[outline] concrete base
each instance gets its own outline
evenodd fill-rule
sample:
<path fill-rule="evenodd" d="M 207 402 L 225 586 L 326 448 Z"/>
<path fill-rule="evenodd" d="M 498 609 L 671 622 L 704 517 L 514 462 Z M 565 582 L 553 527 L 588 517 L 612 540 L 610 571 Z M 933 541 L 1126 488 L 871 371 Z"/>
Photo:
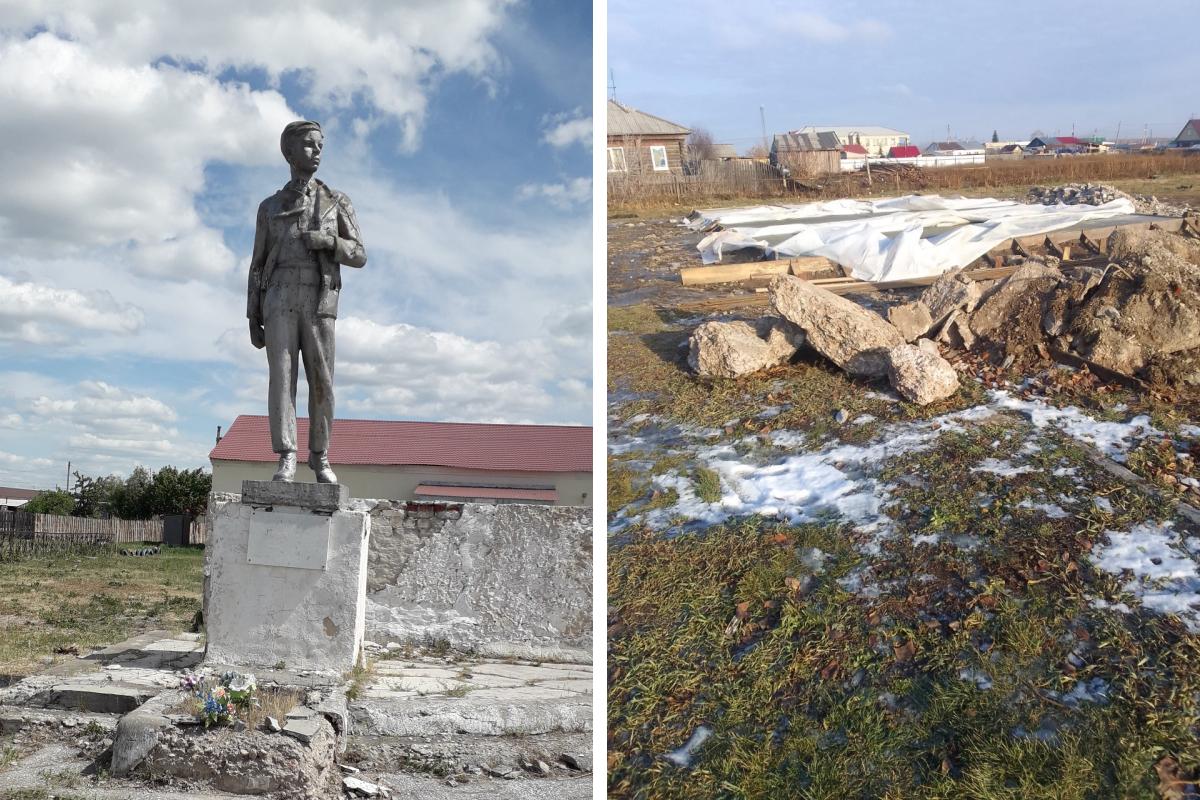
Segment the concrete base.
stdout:
<path fill-rule="evenodd" d="M 286 497 L 299 505 L 275 503 L 264 507 L 261 492 L 255 504 L 217 499 L 212 510 L 213 527 L 207 546 L 205 569 L 205 617 L 208 645 L 204 661 L 245 667 L 308 670 L 339 675 L 352 669 L 361 657 L 365 617 L 369 516 L 365 511 L 329 510 L 328 497 L 316 497 L 305 506 L 307 495 L 297 491 Z"/>

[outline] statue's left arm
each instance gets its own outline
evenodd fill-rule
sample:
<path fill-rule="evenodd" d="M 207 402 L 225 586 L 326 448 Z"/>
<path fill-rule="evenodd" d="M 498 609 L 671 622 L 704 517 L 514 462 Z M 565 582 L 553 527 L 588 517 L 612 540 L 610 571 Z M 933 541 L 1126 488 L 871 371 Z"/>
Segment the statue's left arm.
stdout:
<path fill-rule="evenodd" d="M 361 267 L 365 265 L 367 258 L 360 231 L 354 210 L 348 197 L 340 193 L 338 197 L 337 224 L 338 229 L 334 244 L 334 259 L 337 263 L 351 267 Z"/>

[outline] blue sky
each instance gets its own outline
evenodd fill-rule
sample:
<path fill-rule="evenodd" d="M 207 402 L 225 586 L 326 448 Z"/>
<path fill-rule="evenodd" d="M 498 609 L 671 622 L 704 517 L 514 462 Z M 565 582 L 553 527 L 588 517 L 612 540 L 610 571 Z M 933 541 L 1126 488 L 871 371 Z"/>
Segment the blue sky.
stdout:
<path fill-rule="evenodd" d="M 353 3 L 217 2 L 191 8 L 101 0 L 87 5 L 48 2 L 0 11 L 0 168 L 7 178 L 0 185 L 0 316 L 0 485 L 42 487 L 64 483 L 67 460 L 88 474 L 128 474 L 135 465 L 205 466 L 217 424 L 227 427 L 239 413 L 265 413 L 265 356 L 249 346 L 244 317 L 245 277 L 256 205 L 289 178 L 278 149 L 278 132 L 292 118 L 318 118 L 327 136 L 319 177 L 350 196 L 357 211 L 369 258 L 364 270 L 346 270 L 338 327 L 338 417 L 588 424 L 591 418 L 591 4 L 539 0 L 362 0 Z"/>
<path fill-rule="evenodd" d="M 1114 135 L 1141 136 L 1148 125 L 1154 136 L 1174 137 L 1190 115 L 1200 114 L 1200 101 L 1187 77 L 1200 71 L 1200 52 L 1194 41 L 1200 6 L 1192 0 L 1061 2 L 1057 0 L 1016 0 L 1004 3 L 928 3 L 909 0 L 746 0 L 733 6 L 716 0 L 697 0 L 686 5 L 609 0 L 608 57 L 620 101 L 687 126 L 705 126 L 718 141 L 735 143 L 740 152 L 762 140 L 759 106 L 764 108 L 768 135 L 812 124 L 859 124 L 888 126 L 908 132 L 916 143 L 954 137 L 1026 139 L 1034 132 Z"/>

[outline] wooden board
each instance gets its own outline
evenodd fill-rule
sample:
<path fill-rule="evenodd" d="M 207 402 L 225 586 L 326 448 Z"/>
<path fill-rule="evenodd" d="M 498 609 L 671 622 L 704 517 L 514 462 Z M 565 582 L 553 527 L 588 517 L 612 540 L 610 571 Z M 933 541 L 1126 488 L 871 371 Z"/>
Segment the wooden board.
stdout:
<path fill-rule="evenodd" d="M 826 274 L 833 275 L 840 275 L 840 269 L 834 262 L 822 257 L 798 257 L 792 259 L 694 267 L 686 267 L 680 270 L 680 278 L 683 285 L 688 286 L 741 281 L 755 276 L 792 274 L 801 277 L 807 277 Z"/>

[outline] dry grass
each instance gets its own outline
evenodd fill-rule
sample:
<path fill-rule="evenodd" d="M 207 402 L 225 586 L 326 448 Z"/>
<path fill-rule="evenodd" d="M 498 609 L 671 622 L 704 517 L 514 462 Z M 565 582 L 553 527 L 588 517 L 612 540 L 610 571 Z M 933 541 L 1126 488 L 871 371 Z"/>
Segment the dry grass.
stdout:
<path fill-rule="evenodd" d="M 165 548 L 159 556 L 138 558 L 120 556 L 113 548 L 93 556 L 75 555 L 0 563 L 0 675 L 27 675 L 50 659 L 68 657 L 102 646 L 114 644 L 136 634 L 155 629 L 185 630 L 201 606 L 203 550 L 190 548 Z"/>
<path fill-rule="evenodd" d="M 989 194 L 1019 188 L 1022 194 L 1030 185 L 1075 182 L 1157 182 L 1183 176 L 1200 180 L 1200 156 L 1168 153 L 1079 156 L 1053 159 L 1025 159 L 1018 161 L 994 161 L 982 166 L 949 167 L 890 175 L 876 170 L 869 185 L 865 172 L 823 176 L 805 184 L 805 188 L 748 194 L 743 192 L 699 191 L 687 194 L 655 194 L 651 185 L 636 201 L 609 202 L 609 217 L 679 215 L 681 206 L 689 210 L 700 202 L 710 204 L 716 201 L 748 201 L 759 198 L 788 202 L 802 202 L 826 199 L 885 196 L 913 193 L 938 193 Z M 1134 188 L 1124 190 L 1144 194 L 1161 194 L 1152 188 L 1148 191 Z"/>

